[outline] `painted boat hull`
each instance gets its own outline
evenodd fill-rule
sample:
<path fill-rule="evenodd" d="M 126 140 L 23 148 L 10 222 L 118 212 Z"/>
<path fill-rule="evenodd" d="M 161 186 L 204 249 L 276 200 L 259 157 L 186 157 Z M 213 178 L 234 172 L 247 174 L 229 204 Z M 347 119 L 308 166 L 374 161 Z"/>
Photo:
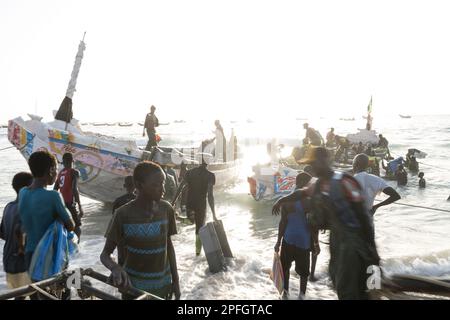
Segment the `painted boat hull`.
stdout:
<path fill-rule="evenodd" d="M 21 153 L 26 160 L 34 151 L 46 150 L 55 155 L 59 162 L 62 163 L 62 155 L 67 152 L 73 153 L 75 168 L 80 171 L 79 189 L 82 194 L 90 198 L 104 202 L 110 203 L 123 194 L 123 181 L 126 176 L 133 174 L 133 170 L 139 162 L 148 157 L 149 152 L 139 149 L 134 140 L 122 140 L 95 134 L 88 134 L 71 125 L 65 128 L 66 124 L 60 120 L 49 123 L 43 123 L 37 120 L 24 121 L 21 117 L 9 121 L 8 128 L 8 139 Z M 216 174 L 216 185 L 230 184 L 238 178 L 240 160 L 230 162 L 209 165 L 209 169 Z M 160 164 L 172 164 L 171 159 L 161 158 Z M 193 163 L 187 166 L 192 167 Z"/>

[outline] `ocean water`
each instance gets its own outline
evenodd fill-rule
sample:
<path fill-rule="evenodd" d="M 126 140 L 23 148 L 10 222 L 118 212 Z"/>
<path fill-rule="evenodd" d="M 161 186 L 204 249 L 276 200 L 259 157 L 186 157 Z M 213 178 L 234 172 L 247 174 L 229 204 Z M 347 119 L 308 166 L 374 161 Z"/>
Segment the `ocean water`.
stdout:
<path fill-rule="evenodd" d="M 240 120 L 223 122 L 227 137 L 233 127 L 244 155 L 240 179 L 233 184 L 215 190 L 216 210 L 225 227 L 235 258 L 229 261 L 228 271 L 215 274 L 209 273 L 205 256 L 196 257 L 194 253 L 194 226 L 178 224 L 178 235 L 173 237 L 177 257 L 182 299 L 278 299 L 278 294 L 269 278 L 279 219 L 271 215 L 271 201 L 257 202 L 250 196 L 246 178 L 251 175 L 251 165 L 267 162 L 266 143 L 275 138 L 286 146 L 282 154 L 288 154 L 304 135 L 302 125 L 306 120 L 324 136 L 330 127 L 334 127 L 337 134 L 350 133 L 365 126 L 365 120 L 343 121 L 319 117 L 307 119 Z M 384 269 L 389 273 L 399 273 L 450 278 L 450 213 L 397 205 L 379 208 L 375 216 L 376 239 Z M 388 138 L 392 155 L 405 155 L 408 148 L 416 148 L 429 154 L 426 158 L 420 160 L 420 170 L 425 173 L 427 188 L 419 191 L 417 177 L 408 175 L 408 186 L 398 188 L 394 182 L 389 182 L 402 196 L 401 203 L 437 208 L 450 211 L 450 202 L 446 201 L 450 194 L 450 116 L 416 116 L 410 119 L 390 118 L 375 118 L 373 128 Z M 104 244 L 104 234 L 111 215 L 111 208 L 107 205 L 82 197 L 85 214 L 80 251 L 72 261 L 70 267 L 91 267 L 101 272 L 107 271 L 100 263 L 99 256 Z M 163 140 L 161 144 L 169 146 L 185 146 L 198 145 L 202 139 L 213 136 L 213 121 L 203 121 L 175 123 L 160 127 L 159 132 Z M 17 171 L 27 170 L 27 164 L 17 150 L 0 151 L 0 216 L 5 205 L 16 197 L 10 185 L 13 176 Z M 329 257 L 327 244 L 321 244 L 322 251 L 318 259 L 316 274 L 318 281 L 308 284 L 307 299 L 337 299 L 326 272 Z M 135 125 L 131 127 L 98 127 L 83 126 L 84 131 L 89 131 L 136 139 L 139 145 L 144 145 L 146 141 L 142 137 L 142 127 Z M 295 296 L 299 289 L 298 276 L 291 268 L 291 294 Z M 0 129 L 0 149 L 9 146 L 5 129 Z M 0 261 L 0 292 L 6 289 L 5 276 Z M 320 234 L 321 240 L 327 243 L 327 236 Z M 0 241 L 0 255 L 3 249 L 4 242 Z"/>

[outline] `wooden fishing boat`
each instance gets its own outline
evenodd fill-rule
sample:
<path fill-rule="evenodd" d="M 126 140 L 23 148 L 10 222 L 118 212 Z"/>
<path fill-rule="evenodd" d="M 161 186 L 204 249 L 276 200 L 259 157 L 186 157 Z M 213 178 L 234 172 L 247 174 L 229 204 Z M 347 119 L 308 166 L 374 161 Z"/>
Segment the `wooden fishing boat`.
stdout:
<path fill-rule="evenodd" d="M 295 190 L 296 185 L 295 183 L 297 174 L 303 170 L 306 165 L 300 165 L 291 157 L 287 158 L 281 159 L 278 164 L 272 164 L 256 165 L 252 167 L 253 175 L 247 178 L 247 182 L 249 183 L 250 193 L 256 201 L 265 200 L 274 200 L 290 193 Z M 346 171 L 344 172 L 351 171 L 352 167 L 352 164 L 332 163 L 333 170 Z"/>
<path fill-rule="evenodd" d="M 252 166 L 253 175 L 247 178 L 250 189 L 250 193 L 255 200 L 273 200 L 290 193 L 295 189 L 295 179 L 299 172 L 304 169 L 305 165 L 299 164 L 295 159 L 294 155 L 282 158 L 280 156 L 277 161 L 278 162 Z M 374 148 L 374 156 L 369 157 L 369 160 L 371 173 L 379 174 L 379 162 L 387 156 L 388 150 L 383 148 Z M 333 161 L 332 166 L 333 170 L 348 172 L 352 172 L 352 161 L 355 155 L 354 151 L 350 149 L 348 152 L 348 158 L 347 162 L 343 162 Z M 333 160 L 336 154 L 336 148 L 326 148 Z M 298 147 L 300 154 L 306 154 L 306 147 Z"/>
<path fill-rule="evenodd" d="M 61 164 L 63 154 L 68 152 L 73 154 L 76 169 L 80 172 L 79 188 L 81 193 L 88 197 L 104 202 L 112 202 L 123 193 L 123 181 L 126 176 L 132 175 L 137 164 L 143 160 L 151 160 L 163 165 L 169 165 L 178 168 L 184 163 L 191 167 L 199 164 L 199 159 L 208 158 L 209 169 L 216 174 L 216 185 L 228 184 L 237 178 L 241 161 L 237 156 L 227 156 L 232 161 L 224 162 L 203 151 L 205 149 L 192 147 L 182 148 L 173 148 L 153 147 L 148 151 L 139 148 L 134 139 L 122 139 L 90 132 L 84 132 L 79 125 L 72 112 L 72 97 L 75 90 L 76 79 L 80 68 L 85 46 L 83 37 L 77 53 L 71 79 L 64 99 L 59 109 L 55 114 L 55 120 L 47 123 L 42 122 L 42 117 L 30 115 L 31 120 L 25 120 L 19 117 L 9 121 L 8 126 L 8 139 L 21 153 L 26 161 L 33 152 L 40 150 L 46 150 L 54 154 Z M 230 143 L 227 150 L 234 151 L 234 146 Z M 103 123 L 94 123 L 94 126 L 106 125 Z"/>
<path fill-rule="evenodd" d="M 133 123 L 129 122 L 120 122 L 119 121 L 118 126 L 123 127 L 129 127 L 133 126 Z"/>

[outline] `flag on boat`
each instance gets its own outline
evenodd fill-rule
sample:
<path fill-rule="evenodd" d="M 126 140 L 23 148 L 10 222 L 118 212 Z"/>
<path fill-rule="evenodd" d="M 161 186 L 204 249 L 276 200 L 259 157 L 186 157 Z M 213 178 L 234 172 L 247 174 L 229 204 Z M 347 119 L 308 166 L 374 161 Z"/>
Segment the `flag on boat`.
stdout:
<path fill-rule="evenodd" d="M 368 115 L 370 115 L 372 111 L 372 95 L 367 109 L 368 113 Z"/>

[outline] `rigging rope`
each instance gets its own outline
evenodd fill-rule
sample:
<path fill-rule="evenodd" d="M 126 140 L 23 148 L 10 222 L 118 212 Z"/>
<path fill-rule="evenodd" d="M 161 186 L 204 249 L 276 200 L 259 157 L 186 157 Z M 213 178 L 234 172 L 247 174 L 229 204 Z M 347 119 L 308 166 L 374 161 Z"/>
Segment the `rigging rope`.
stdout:
<path fill-rule="evenodd" d="M 391 204 L 400 205 L 411 207 L 424 209 L 438 211 L 443 212 L 450 213 L 450 210 L 435 208 L 423 206 L 416 205 L 403 203 L 399 202 L 394 202 Z M 380 202 L 384 200 L 375 199 L 375 201 L 376 201 Z"/>

